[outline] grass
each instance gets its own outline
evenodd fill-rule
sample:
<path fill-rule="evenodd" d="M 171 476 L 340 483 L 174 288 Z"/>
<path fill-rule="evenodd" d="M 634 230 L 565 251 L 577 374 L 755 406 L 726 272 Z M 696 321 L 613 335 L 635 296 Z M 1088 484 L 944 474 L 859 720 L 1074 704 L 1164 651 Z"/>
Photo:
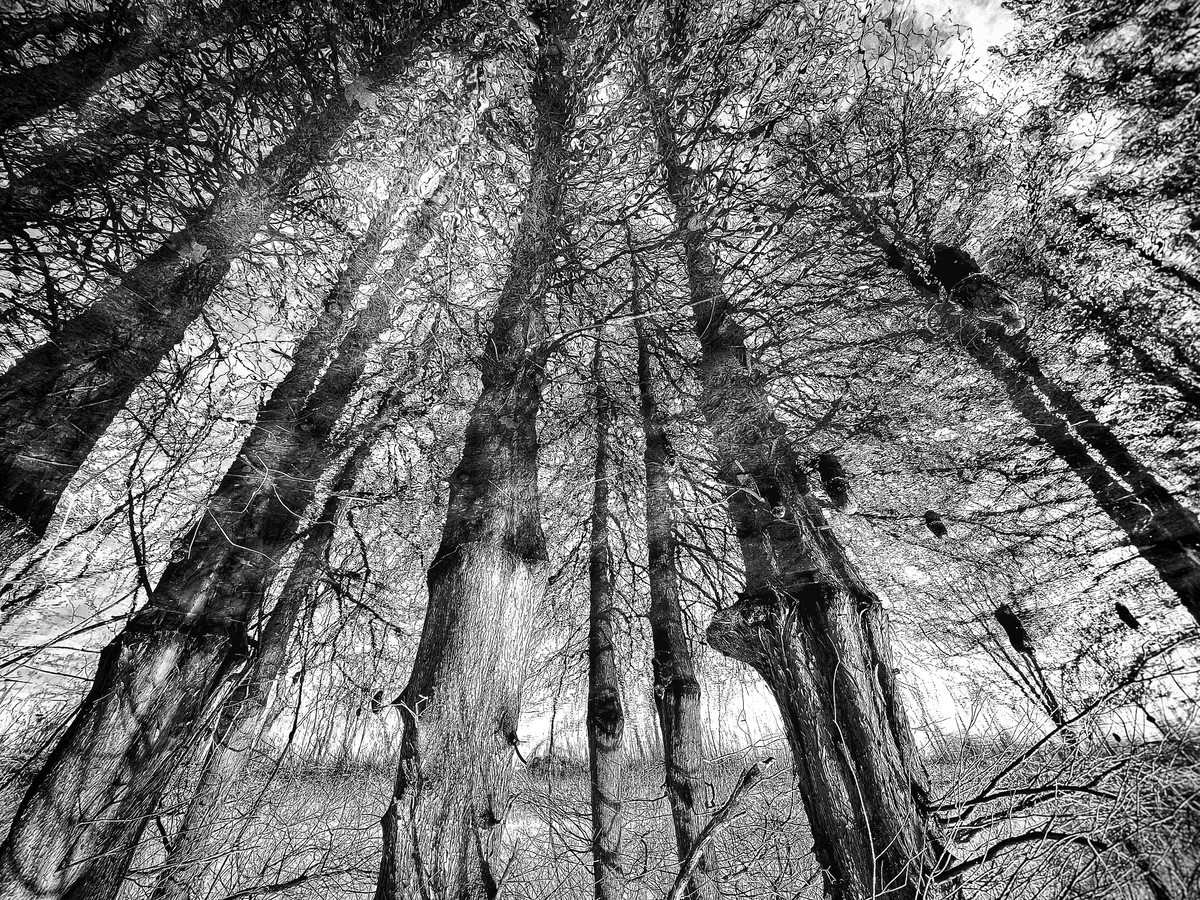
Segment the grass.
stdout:
<path fill-rule="evenodd" d="M 1052 786 L 1040 804 L 1026 805 L 1026 796 L 1008 796 L 970 809 L 971 816 L 1001 814 L 1002 822 L 953 847 L 958 860 L 974 858 L 995 841 L 1042 829 L 1075 835 L 1077 840 L 1047 839 L 1017 845 L 967 873 L 963 896 L 972 900 L 1109 900 L 1155 900 L 1141 865 L 1148 864 L 1172 900 L 1200 899 L 1200 753 L 1193 742 L 1115 747 L 1094 742 L 1048 745 L 1030 756 L 1024 744 L 967 746 L 929 760 L 934 800 L 945 805 L 973 797 L 1016 759 L 1020 761 L 1000 787 Z M 379 860 L 380 818 L 390 796 L 394 773 L 391 760 L 383 753 L 357 761 L 318 766 L 289 755 L 279 764 L 263 756 L 227 791 L 220 824 L 221 851 L 214 854 L 206 878 L 191 893 L 196 899 L 371 897 Z M 778 761 L 748 794 L 741 813 L 716 840 L 716 879 L 722 897 L 815 900 L 821 896 L 821 877 L 811 853 L 812 842 L 784 746 L 758 747 L 708 763 L 705 775 L 707 805 L 721 805 L 747 764 L 770 753 Z M 585 765 L 560 759 L 555 766 L 515 770 L 513 801 L 505 823 L 497 872 L 502 872 L 502 896 L 514 900 L 582 900 L 591 896 L 589 784 Z M 676 874 L 673 830 L 659 763 L 638 759 L 627 766 L 624 793 L 624 860 L 629 900 L 664 897 Z M 121 900 L 146 898 L 179 822 L 190 779 L 182 779 L 146 831 Z M 10 813 L 26 783 L 22 778 L 6 786 L 0 805 Z M 1100 793 L 1073 793 L 1063 787 L 1089 784 Z"/>

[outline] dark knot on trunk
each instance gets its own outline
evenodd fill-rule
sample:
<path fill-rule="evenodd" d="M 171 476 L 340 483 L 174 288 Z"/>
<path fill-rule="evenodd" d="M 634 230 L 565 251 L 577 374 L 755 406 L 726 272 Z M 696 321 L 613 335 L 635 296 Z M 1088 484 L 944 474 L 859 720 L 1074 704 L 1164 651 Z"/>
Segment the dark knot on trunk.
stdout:
<path fill-rule="evenodd" d="M 614 689 L 604 689 L 588 699 L 588 719 L 599 749 L 609 751 L 616 749 L 620 744 L 623 732 L 624 719 L 619 693 Z"/>
<path fill-rule="evenodd" d="M 1002 604 L 994 611 L 994 617 L 1004 630 L 1012 647 L 1016 652 L 1030 656 L 1034 655 L 1035 649 L 1029 635 L 1020 619 L 1008 604 Z"/>
<path fill-rule="evenodd" d="M 824 452 L 817 457 L 816 465 L 824 490 L 835 507 L 843 511 L 850 511 L 852 505 L 848 473 L 844 465 L 838 456 L 831 452 Z"/>
<path fill-rule="evenodd" d="M 1012 297 L 996 280 L 984 273 L 978 263 L 965 251 L 960 248 L 942 244 L 934 244 L 930 272 L 933 277 L 946 291 L 951 301 L 968 312 L 986 326 L 998 327 L 1007 336 L 1016 335 L 1025 329 L 1025 317 L 1020 307 Z"/>
<path fill-rule="evenodd" d="M 707 643 L 724 655 L 758 668 L 769 660 L 772 648 L 778 648 L 786 639 L 783 634 L 793 616 L 805 614 L 806 609 L 824 607 L 836 592 L 833 587 L 812 578 L 813 572 L 805 572 L 785 588 L 767 587 L 755 593 L 741 593 L 736 603 L 715 613 L 706 632 Z"/>
<path fill-rule="evenodd" d="M 934 510 L 927 510 L 924 514 L 925 525 L 934 536 L 940 539 L 947 536 L 948 530 L 940 513 Z"/>

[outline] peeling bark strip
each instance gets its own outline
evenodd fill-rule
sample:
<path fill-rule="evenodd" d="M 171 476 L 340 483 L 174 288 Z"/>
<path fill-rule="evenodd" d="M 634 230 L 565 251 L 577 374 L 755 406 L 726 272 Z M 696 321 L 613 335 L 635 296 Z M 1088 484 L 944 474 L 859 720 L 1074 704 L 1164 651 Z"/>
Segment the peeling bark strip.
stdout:
<path fill-rule="evenodd" d="M 358 105 L 340 96 L 304 119 L 266 158 L 257 171 L 224 190 L 207 209 L 193 217 L 186 228 L 123 277 L 122 282 L 65 325 L 53 340 L 30 351 L 0 378 L 0 519 L 16 519 L 5 531 L 24 525 L 26 542 L 34 542 L 44 534 L 60 496 L 98 439 L 140 384 L 183 337 L 233 263 L 299 182 L 334 149 L 358 115 Z M 388 53 L 371 72 L 376 85 L 398 76 L 433 28 L 465 7 L 467 0 L 443 0 L 435 5 L 390 11 L 388 15 L 407 25 Z"/>
<path fill-rule="evenodd" d="M 428 574 L 428 607 L 410 679 L 399 699 L 405 725 L 394 796 L 383 818 L 383 849 L 376 900 L 400 900 L 414 896 L 451 898 L 495 896 L 491 867 L 498 831 L 509 805 L 510 769 L 536 610 L 545 592 L 547 559 L 540 515 L 537 416 L 541 401 L 547 339 L 545 309 L 557 238 L 563 234 L 564 169 L 568 159 L 566 140 L 575 105 L 575 82 L 564 72 L 564 57 L 573 36 L 573 5 L 565 0 L 537 8 L 538 50 L 530 91 L 534 118 L 529 181 L 506 282 L 497 303 L 482 361 L 482 387 L 465 433 L 462 457 L 450 479 L 447 516 L 440 545 Z"/>
<path fill-rule="evenodd" d="M 701 345 L 701 407 L 713 436 L 718 475 L 728 490 L 728 508 L 745 560 L 747 597 L 714 617 L 708 636 L 713 647 L 758 669 L 776 698 L 788 732 L 797 777 L 814 838 L 814 849 L 830 900 L 913 900 L 928 896 L 943 853 L 927 803 L 926 777 L 897 692 L 887 626 L 881 603 L 859 575 L 813 497 L 798 490 L 794 475 L 800 461 L 759 384 L 746 369 L 745 333 L 733 319 L 707 233 L 693 224 L 702 221 L 695 176 L 683 159 L 669 102 L 681 87 L 676 74 L 662 74 L 665 92 L 646 85 L 646 97 L 685 258 L 695 332 Z M 679 72 L 688 47 L 684 1 L 669 9 L 664 43 L 675 55 L 673 72 Z M 779 517 L 763 497 L 781 496 L 784 515 Z"/>
<path fill-rule="evenodd" d="M 901 273 L 920 297 L 936 305 L 944 329 L 1001 384 L 1013 406 L 1050 450 L 1076 474 L 1092 494 L 1101 510 L 1126 534 L 1131 544 L 1177 595 L 1185 608 L 1200 622 L 1200 517 L 1177 499 L 1081 401 L 1073 393 L 1045 373 L 1024 332 L 976 317 L 970 309 L 954 303 L 954 290 L 968 277 L 980 274 L 979 266 L 964 251 L 943 246 L 942 259 L 957 264 L 948 271 L 935 263 L 933 273 L 946 279 L 932 282 L 923 275 L 914 259 L 885 235 L 880 226 L 843 189 L 826 178 L 811 162 L 805 165 L 818 184 L 843 207 L 864 238 L 883 253 L 889 265 Z M 948 290 L 950 302 L 940 302 L 939 283 Z"/>
<path fill-rule="evenodd" d="M 392 319 L 377 299 L 361 312 L 307 401 L 299 382 L 313 378 L 333 336 L 327 332 L 325 347 L 314 341 L 295 367 L 304 376 L 282 383 L 267 403 L 204 514 L 181 543 L 188 554 L 170 563 L 148 602 L 104 651 L 89 695 L 23 798 L 8 838 L 0 848 L 0 893 L 6 900 L 109 897 L 111 892 L 96 890 L 97 870 L 103 868 L 115 891 L 146 817 L 181 759 L 195 744 L 251 655 L 247 625 L 259 608 L 277 562 L 292 542 L 322 474 L 344 447 L 333 431 L 365 368 L 369 348 Z M 383 236 L 366 241 L 369 252 L 352 257 L 349 277 L 334 288 L 334 296 L 353 297 L 372 270 Z M 415 230 L 405 247 L 409 265 L 429 237 Z"/>
<path fill-rule="evenodd" d="M 592 374 L 595 387 L 596 446 L 589 566 L 589 589 L 590 605 L 588 646 L 589 672 L 587 731 L 590 769 L 594 897 L 598 900 L 622 900 L 628 891 L 621 865 L 622 783 L 624 717 L 615 647 L 614 606 L 609 529 L 609 445 L 612 422 L 612 411 L 605 384 L 601 333 L 597 339 Z"/>
<path fill-rule="evenodd" d="M 646 485 L 646 523 L 654 695 L 663 748 L 666 790 L 672 813 L 678 860 L 682 866 L 692 854 L 702 829 L 704 788 L 701 710 L 701 692 L 683 622 L 681 595 L 675 566 L 677 555 L 668 470 L 674 458 L 653 388 L 649 348 L 642 319 L 639 270 L 632 254 L 632 238 L 629 234 L 633 279 L 633 312 L 638 345 L 638 389 L 645 445 L 644 458 Z M 688 900 L 713 900 L 718 895 L 710 873 L 714 866 L 712 850 L 705 846 L 695 860 L 687 881 L 684 896 Z"/>

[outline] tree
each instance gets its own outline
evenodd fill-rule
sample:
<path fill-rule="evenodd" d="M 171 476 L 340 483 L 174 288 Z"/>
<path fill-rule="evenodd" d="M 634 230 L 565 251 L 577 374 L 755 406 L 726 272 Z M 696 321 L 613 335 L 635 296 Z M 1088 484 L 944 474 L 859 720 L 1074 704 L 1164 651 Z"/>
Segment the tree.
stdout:
<path fill-rule="evenodd" d="M 375 446 L 370 434 L 360 434 L 348 458 L 344 461 L 318 516 L 307 526 L 299 551 L 277 601 L 267 617 L 246 672 L 223 704 L 186 811 L 151 895 L 156 900 L 183 900 L 191 894 L 205 870 L 220 856 L 214 833 L 225 790 L 239 778 L 276 702 L 274 694 L 287 666 L 294 636 L 313 603 L 326 567 L 326 558 L 346 506 Z M 395 407 L 404 397 L 387 396 L 373 417 L 369 431 L 377 435 L 403 410 Z"/>
<path fill-rule="evenodd" d="M 1105 146 L 1110 161 L 1075 179 L 1075 190 L 1060 190 L 1052 205 L 1076 225 L 1111 242 L 1125 243 L 1156 271 L 1200 291 L 1197 268 L 1200 264 L 1200 186 L 1197 181 L 1197 116 L 1194 87 L 1199 72 L 1194 55 L 1194 9 L 1188 4 L 1143 0 L 1132 3 L 1080 3 L 1073 0 L 1021 0 L 1011 6 L 1020 26 L 1004 56 L 1007 66 L 1016 76 L 1037 84 L 1027 125 L 1045 148 L 1072 135 Z"/>
<path fill-rule="evenodd" d="M 650 606 L 649 616 L 653 646 L 653 688 L 663 751 L 666 788 L 672 814 L 678 860 L 681 864 L 689 858 L 703 828 L 703 726 L 701 718 L 701 688 L 696 675 L 692 652 L 684 628 L 679 581 L 676 569 L 678 550 L 674 534 L 673 507 L 669 479 L 676 460 L 654 390 L 650 348 L 643 319 L 640 276 L 631 229 L 627 234 L 633 280 L 632 308 L 637 342 L 637 373 L 639 404 L 645 445 L 644 464 L 646 486 L 645 519 Z M 701 852 L 688 881 L 686 896 L 691 900 L 709 900 L 713 895 L 711 850 Z"/>
<path fill-rule="evenodd" d="M 914 291 L 937 310 L 940 322 L 960 346 L 1001 383 L 1012 404 L 1049 448 L 1081 478 L 1103 510 L 1178 597 L 1191 614 L 1200 621 L 1200 519 L 1160 483 L 1153 473 L 1124 446 L 1123 442 L 1066 388 L 1043 370 L 1011 298 L 961 249 L 934 244 L 930 261 L 931 277 L 926 277 L 919 265 L 843 188 L 822 177 L 821 186 L 842 205 L 854 227 L 903 276 Z"/>
<path fill-rule="evenodd" d="M 153 371 L 203 309 L 213 291 L 270 216 L 309 171 L 335 147 L 360 112 L 356 95 L 349 91 L 310 113 L 265 159 L 257 171 L 228 186 L 207 208 L 194 214 L 184 228 L 121 279 L 114 288 L 61 328 L 54 338 L 28 352 L 0 378 L 0 430 L 6 435 L 0 449 L 0 492 L 6 498 L 0 512 L 0 562 L 13 562 L 44 534 L 60 496 L 94 444 L 142 380 Z M 375 60 L 365 81 L 374 88 L 400 74 L 433 29 L 462 10 L 465 0 L 449 0 L 428 12 L 418 9 L 405 11 L 386 51 Z"/>
<path fill-rule="evenodd" d="M 6 131 L 68 104 L 79 105 L 112 78 L 135 69 L 162 54 L 178 48 L 187 38 L 203 42 L 214 27 L 219 29 L 223 11 L 212 17 L 202 17 L 184 2 L 175 16 L 155 5 L 126 4 L 112 9 L 97 25 L 98 39 L 75 48 L 47 63 L 25 67 L 0 77 L 0 95 L 8 99 L 0 118 L 0 132 Z M 67 25 L 70 16 L 61 16 L 54 26 Z M 48 31 L 42 25 L 41 35 Z"/>
<path fill-rule="evenodd" d="M 511 755 L 516 744 L 523 683 L 531 647 L 533 614 L 542 597 L 548 575 L 537 479 L 538 451 L 537 415 L 541 398 L 547 341 L 545 311 L 553 273 L 553 261 L 563 229 L 564 169 L 577 89 L 566 67 L 576 26 L 572 4 L 552 1 L 530 11 L 539 36 L 529 91 L 532 108 L 531 173 L 505 283 L 493 315 L 481 362 L 482 386 L 464 435 L 462 456 L 449 480 L 449 505 L 439 547 L 428 572 L 428 604 L 411 676 L 398 699 L 404 728 L 394 794 L 383 818 L 383 852 L 376 892 L 376 900 L 393 900 L 413 894 L 445 896 L 492 896 L 496 888 L 491 864 L 499 825 L 507 812 Z"/>
<path fill-rule="evenodd" d="M 252 655 L 249 629 L 280 559 L 293 541 L 322 474 L 344 447 L 334 430 L 362 375 L 370 348 L 392 319 L 384 301 L 376 299 L 360 312 L 322 375 L 321 366 L 335 338 L 334 327 L 372 273 L 398 204 L 374 223 L 333 292 L 320 325 L 298 350 L 294 367 L 265 404 L 240 453 L 183 544 L 187 552 L 170 563 L 146 603 L 103 651 L 88 696 L 29 787 L 0 852 L 0 885 L 18 896 L 67 897 L 116 895 L 144 822 L 181 757 L 195 746 L 209 716 L 215 714 Z M 428 240 L 437 207 L 431 198 L 416 215 L 399 269 L 406 272 Z"/>
<path fill-rule="evenodd" d="M 986 244 L 990 204 L 1013 202 L 1009 194 L 992 186 L 1011 170 L 1002 164 L 989 117 L 970 112 L 970 96 L 950 78 L 927 37 L 914 49 L 903 26 L 890 20 L 863 25 L 878 42 L 874 60 L 864 60 L 869 82 L 853 83 L 854 99 L 847 108 L 802 118 L 774 142 L 779 143 L 777 177 L 799 199 L 775 212 L 775 217 L 804 215 L 812 190 L 825 198 L 811 214 L 828 205 L 827 220 L 858 241 L 905 281 L 920 303 L 930 308 L 947 335 L 1000 383 L 1010 402 L 1049 449 L 1079 477 L 1103 510 L 1194 616 L 1200 618 L 1200 519 L 1066 383 L 1046 369 L 1037 350 L 1033 308 L 981 267 L 962 247 L 969 239 Z M 946 150 L 946 133 L 960 135 L 965 152 Z M 1007 214 L 1002 227 L 1012 231 L 1015 216 Z"/>
<path fill-rule="evenodd" d="M 619 900 L 627 891 L 621 860 L 623 734 L 624 722 L 617 657 L 611 550 L 609 538 L 609 445 L 612 422 L 611 400 L 607 395 L 602 333 L 597 339 L 592 368 L 595 392 L 596 448 L 589 557 L 588 702 L 587 726 L 591 792 L 593 874 L 596 900 Z"/>
<path fill-rule="evenodd" d="M 695 24 L 684 3 L 669 7 L 663 37 L 669 54 L 657 73 L 644 75 L 646 103 L 685 260 L 693 327 L 700 344 L 701 407 L 713 437 L 718 476 L 726 488 L 728 508 L 742 551 L 746 577 L 745 597 L 715 615 L 707 636 L 713 647 L 756 668 L 772 690 L 785 722 L 827 895 L 836 900 L 884 895 L 915 898 L 925 893 L 942 861 L 937 827 L 927 807 L 925 776 L 896 688 L 889 638 L 882 605 L 853 565 L 799 474 L 801 460 L 747 367 L 745 333 L 733 315 L 705 226 L 704 196 L 697 176 L 684 159 L 676 104 L 682 104 L 683 79 Z M 780 518 L 766 497 L 781 497 L 786 514 Z"/>

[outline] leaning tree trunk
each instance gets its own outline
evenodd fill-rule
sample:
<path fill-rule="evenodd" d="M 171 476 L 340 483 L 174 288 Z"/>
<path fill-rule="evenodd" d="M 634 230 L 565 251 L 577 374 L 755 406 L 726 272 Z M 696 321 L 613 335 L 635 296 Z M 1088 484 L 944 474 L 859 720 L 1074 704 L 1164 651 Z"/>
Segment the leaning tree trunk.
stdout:
<path fill-rule="evenodd" d="M 808 163 L 807 168 L 821 187 L 838 201 L 863 237 L 882 252 L 889 265 L 901 273 L 919 296 L 936 306 L 943 327 L 977 363 L 1000 383 L 1013 406 L 1043 442 L 1088 488 L 1101 510 L 1126 534 L 1130 543 L 1179 598 L 1184 607 L 1200 622 L 1200 517 L 1180 502 L 1072 392 L 1045 374 L 1022 329 L 1016 330 L 981 316 L 973 295 L 1003 293 L 966 254 L 956 248 L 941 248 L 958 262 L 957 271 L 934 263 L 932 281 L 923 274 L 912 257 L 885 235 L 878 223 L 855 200 Z M 946 289 L 949 302 L 942 302 L 938 284 Z"/>
<path fill-rule="evenodd" d="M 181 98 L 174 97 L 164 100 L 153 98 L 136 110 L 118 110 L 106 118 L 103 123 L 67 142 L 48 148 L 38 155 L 32 168 L 10 181 L 8 187 L 0 191 L 0 238 L 6 239 L 15 249 L 19 246 L 19 234 L 26 225 L 42 225 L 50 215 L 53 207 L 77 196 L 92 186 L 106 182 L 121 162 L 137 151 L 149 153 L 161 142 L 163 132 L 175 127 L 177 121 L 183 121 Z M 164 115 L 166 111 L 175 117 L 169 121 Z"/>
<path fill-rule="evenodd" d="M 247 630 L 277 563 L 293 540 L 321 475 L 342 447 L 333 430 L 360 379 L 375 339 L 392 320 L 378 296 L 361 312 L 307 401 L 295 384 L 283 383 L 271 397 L 203 515 L 182 543 L 188 555 L 169 564 L 148 602 L 104 650 L 89 694 L 25 795 L 0 854 L 0 893 L 7 898 L 98 898 L 112 893 L 96 891 L 97 869 L 104 869 L 111 884 L 112 859 L 129 860 L 144 820 L 182 757 L 194 747 L 207 722 L 252 656 Z M 352 283 L 340 282 L 334 296 L 353 298 L 370 270 L 361 256 Z M 429 234 L 415 227 L 397 271 L 411 266 Z M 312 360 L 299 360 L 311 374 Z M 420 214 L 429 218 L 431 204 Z"/>
<path fill-rule="evenodd" d="M 943 851 L 927 802 L 926 778 L 897 690 L 885 617 L 880 600 L 864 582 L 807 489 L 799 461 L 760 384 L 747 372 L 744 333 L 733 320 L 707 234 L 698 224 L 697 179 L 682 159 L 668 102 L 679 86 L 672 82 L 664 93 L 645 91 L 683 246 L 694 328 L 701 346 L 700 404 L 713 436 L 718 476 L 728 490 L 728 506 L 745 563 L 746 593 L 739 602 L 715 614 L 707 634 L 711 646 L 756 668 L 780 705 L 827 895 L 834 900 L 911 900 L 928 896 Z M 671 24 L 671 39 L 681 54 L 687 47 L 680 5 Z M 782 498 L 785 515 L 778 517 L 764 495 Z"/>
<path fill-rule="evenodd" d="M 230 786 L 237 783 L 275 702 L 275 691 L 288 663 L 292 639 L 306 608 L 311 604 L 325 567 L 325 556 L 334 539 L 340 513 L 370 457 L 374 442 L 364 435 L 342 468 L 318 517 L 308 526 L 299 554 L 278 599 L 264 625 L 247 674 L 224 703 L 194 791 L 152 893 L 153 900 L 185 900 L 203 883 L 206 872 L 223 857 L 216 836 Z M 377 413 L 370 429 L 377 434 L 385 425 L 385 417 Z"/>
<path fill-rule="evenodd" d="M 7 188 L 0 189 L 0 237 L 17 248 L 27 226 L 51 227 L 63 218 L 50 212 L 57 205 L 73 199 L 109 181 L 124 161 L 161 151 L 164 144 L 188 141 L 188 126 L 195 118 L 197 106 L 203 109 L 216 103 L 227 104 L 227 96 L 254 90 L 255 76 L 247 72 L 234 73 L 234 83 L 217 82 L 218 76 L 206 72 L 199 81 L 190 81 L 185 89 L 147 99 L 145 103 L 133 109 L 115 108 L 95 125 L 70 140 L 39 150 L 24 173 L 10 180 Z M 216 168 L 230 164 L 227 155 L 210 160 L 210 166 Z"/>
<path fill-rule="evenodd" d="M 68 323 L 51 340 L 30 351 L 0 378 L 0 547 L 8 560 L 17 558 L 43 536 L 61 494 L 93 446 L 141 381 L 155 370 L 167 352 L 177 345 L 229 268 L 300 180 L 329 154 L 358 115 L 355 102 L 339 96 L 301 122 L 265 159 L 256 172 L 224 191 L 181 232 L 122 278 L 121 283 Z M 427 15 L 413 17 L 405 34 L 371 73 L 376 85 L 398 75 L 433 27 L 465 6 L 466 0 L 443 0 Z"/>
<path fill-rule="evenodd" d="M 235 0 L 227 0 L 216 9 L 185 8 L 173 16 L 171 10 L 148 8 L 139 11 L 126 23 L 124 33 L 70 51 L 56 59 L 0 76 L 0 94 L 6 101 L 0 109 L 0 134 L 64 106 L 80 106 L 104 87 L 111 79 L 164 57 L 170 58 L 209 41 L 214 36 L 232 29 L 243 10 Z M 151 2 L 150 7 L 162 5 Z"/>
<path fill-rule="evenodd" d="M 679 863 L 687 860 L 703 829 L 703 734 L 701 714 L 701 691 L 684 626 L 681 596 L 676 568 L 677 553 L 669 472 L 676 462 L 654 393 L 649 348 L 641 316 L 639 272 L 633 259 L 633 309 L 638 346 L 638 381 L 640 408 L 645 442 L 644 461 L 646 484 L 646 523 L 654 695 L 663 749 L 666 790 L 672 813 Z M 717 895 L 711 872 L 714 866 L 711 850 L 705 849 L 693 870 L 684 896 L 689 900 L 713 900 Z"/>
<path fill-rule="evenodd" d="M 574 102 L 572 84 L 563 71 L 563 49 L 570 36 L 570 7 L 556 3 L 538 9 L 538 54 L 530 90 L 534 116 L 530 179 L 506 283 L 499 298 L 482 359 L 482 387 L 465 434 L 462 457 L 450 479 L 447 516 L 440 545 L 428 574 L 429 601 L 410 680 L 398 699 L 404 724 L 394 795 L 383 818 L 383 849 L 376 899 L 491 897 L 497 891 L 492 865 L 498 830 L 509 808 L 511 765 L 536 612 L 545 591 L 547 559 L 540 517 L 537 419 L 545 366 L 547 284 L 563 222 L 565 141 Z"/>
<path fill-rule="evenodd" d="M 609 451 L 612 411 L 604 380 L 601 334 L 597 339 L 592 371 L 596 409 L 596 445 L 589 559 L 589 622 L 588 649 L 589 669 L 587 731 L 591 794 L 593 879 L 595 900 L 620 900 L 627 894 L 627 885 L 621 866 L 621 814 L 624 718 L 615 646 L 615 616 L 609 529 Z"/>
<path fill-rule="evenodd" d="M 98 91 L 109 79 L 136 68 L 160 55 L 168 44 L 163 32 L 148 29 L 146 22 L 130 21 L 122 34 L 95 41 L 48 62 L 28 67 L 0 76 L 0 96 L 6 100 L 0 110 L 0 134 L 67 104 L 78 105 Z"/>

